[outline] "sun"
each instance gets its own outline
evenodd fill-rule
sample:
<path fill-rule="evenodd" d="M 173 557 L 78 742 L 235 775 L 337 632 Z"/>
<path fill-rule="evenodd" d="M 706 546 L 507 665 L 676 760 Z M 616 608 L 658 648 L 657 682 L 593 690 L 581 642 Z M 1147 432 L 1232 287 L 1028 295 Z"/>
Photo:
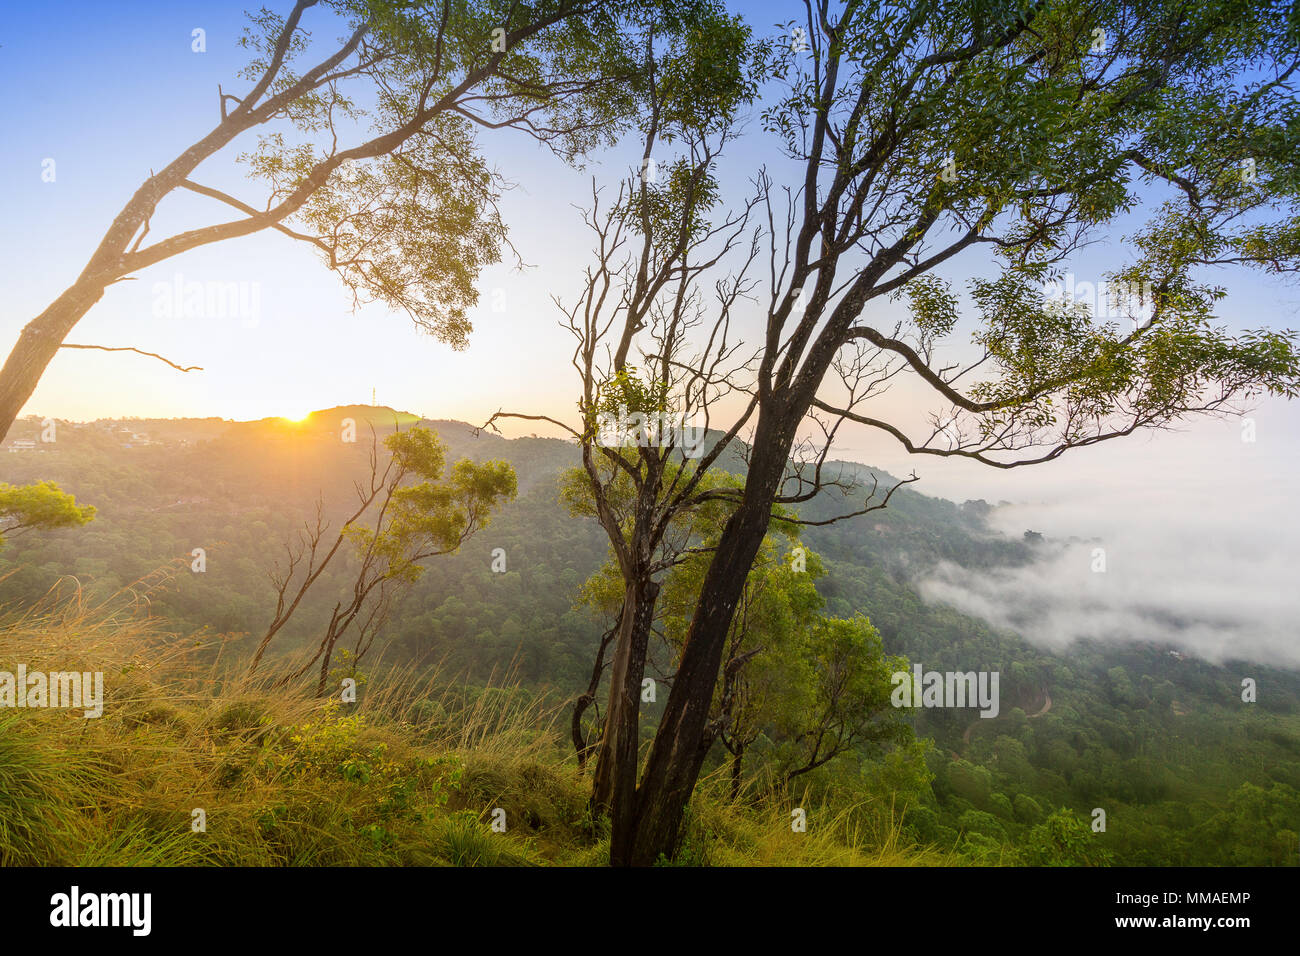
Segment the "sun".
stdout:
<path fill-rule="evenodd" d="M 304 411 L 282 415 L 281 418 L 292 423 L 303 423 L 312 415 L 309 409 Z"/>

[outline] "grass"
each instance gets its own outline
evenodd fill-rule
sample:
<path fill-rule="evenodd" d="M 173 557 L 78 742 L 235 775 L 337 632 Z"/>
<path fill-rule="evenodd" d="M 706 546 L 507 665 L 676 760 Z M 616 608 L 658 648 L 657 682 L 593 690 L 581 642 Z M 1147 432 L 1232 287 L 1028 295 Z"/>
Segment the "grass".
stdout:
<path fill-rule="evenodd" d="M 473 689 L 443 676 L 400 669 L 369 677 L 355 704 L 315 699 L 308 684 L 271 691 L 268 680 L 250 680 L 217 637 L 183 638 L 166 632 L 146 618 L 144 600 L 129 590 L 104 603 L 91 603 L 71 581 L 35 609 L 0 609 L 0 670 L 103 672 L 104 716 L 85 720 L 79 711 L 28 709 L 0 710 L 0 864 L 133 866 L 374 865 L 465 866 L 603 865 L 608 859 L 607 827 L 588 812 L 589 783 L 579 773 L 558 727 L 560 703 L 528 693 L 507 677 Z M 943 865 L 956 859 L 904 841 L 893 809 L 863 805 L 808 809 L 808 832 L 792 833 L 788 808 L 769 798 L 728 799 L 725 779 L 701 780 L 673 865 Z M 504 833 L 493 829 L 494 811 L 504 811 Z"/>

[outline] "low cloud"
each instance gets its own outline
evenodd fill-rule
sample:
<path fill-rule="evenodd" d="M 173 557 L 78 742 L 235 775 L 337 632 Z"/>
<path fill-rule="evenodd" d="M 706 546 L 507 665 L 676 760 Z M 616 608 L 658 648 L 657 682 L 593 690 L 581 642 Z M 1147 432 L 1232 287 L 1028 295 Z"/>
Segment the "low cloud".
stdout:
<path fill-rule="evenodd" d="M 1283 496 L 1243 495 L 1220 482 L 1213 485 L 1140 490 L 1118 495 L 1114 488 L 1066 503 L 1002 506 L 991 519 L 1000 531 L 1018 536 L 1030 529 L 1044 533 L 1037 562 L 1019 569 L 971 569 L 944 563 L 920 587 L 924 596 L 1023 635 L 1030 643 L 1060 651 L 1077 639 L 1163 642 L 1216 663 L 1233 659 L 1300 668 L 1300 642 L 1295 624 L 1300 620 L 1300 587 L 1297 583 L 1300 549 L 1289 504 Z"/>

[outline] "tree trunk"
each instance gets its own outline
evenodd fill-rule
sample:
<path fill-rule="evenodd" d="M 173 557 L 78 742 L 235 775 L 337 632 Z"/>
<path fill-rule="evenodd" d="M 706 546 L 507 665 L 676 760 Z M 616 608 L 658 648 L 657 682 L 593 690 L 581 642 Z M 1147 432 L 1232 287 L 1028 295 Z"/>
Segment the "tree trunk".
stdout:
<path fill-rule="evenodd" d="M 332 658 L 332 652 L 339 635 L 334 635 L 329 638 L 323 654 L 319 672 L 318 683 L 316 691 L 316 697 L 321 698 L 325 697 L 330 663 Z"/>
<path fill-rule="evenodd" d="M 574 710 L 571 721 L 571 734 L 578 762 L 579 775 L 584 772 L 590 754 L 599 744 L 599 734 L 595 735 L 595 741 L 588 740 L 583 730 L 582 721 L 586 711 L 595 701 L 604 668 L 604 657 L 610 642 L 614 638 L 621 627 L 617 624 L 603 635 L 599 645 L 586 692 L 575 701 Z M 621 622 L 622 608 L 618 615 Z"/>
<path fill-rule="evenodd" d="M 590 746 L 584 735 L 582 728 L 582 719 L 587 709 L 594 701 L 594 696 L 591 692 L 580 696 L 575 702 L 570 724 L 570 732 L 578 764 L 578 771 L 581 776 L 585 768 Z"/>
<path fill-rule="evenodd" d="M 146 180 L 116 216 L 75 283 L 66 290 L 43 312 L 25 327 L 0 372 L 0 441 L 6 436 L 17 416 L 34 391 L 43 373 L 71 330 L 102 296 L 106 287 L 128 271 L 126 254 L 132 239 L 165 196 L 206 158 L 219 150 L 252 123 L 244 115 L 239 122 L 225 121 L 175 159 L 162 171 Z"/>
<path fill-rule="evenodd" d="M 653 865 L 661 854 L 670 856 L 675 848 L 681 819 L 712 740 L 706 735 L 710 706 L 733 611 L 767 527 L 766 511 L 757 519 L 733 521 L 721 537 L 716 559 L 708 571 L 664 713 L 637 794 L 634 842 L 624 861 L 631 865 Z M 611 840 L 611 863 L 616 863 L 614 845 Z"/>
<path fill-rule="evenodd" d="M 730 798 L 734 802 L 738 797 L 740 792 L 742 780 L 742 767 L 744 751 L 744 746 L 737 745 L 735 752 L 733 754 L 731 772 L 732 773 L 731 782 Z"/>
<path fill-rule="evenodd" d="M 23 407 L 36 389 L 41 377 L 66 337 L 77 323 L 103 295 L 104 286 L 86 288 L 74 285 L 61 294 L 50 306 L 23 329 L 0 372 L 0 441 L 4 438 Z"/>
<path fill-rule="evenodd" d="M 636 815 L 631 845 L 618 854 L 611 839 L 611 863 L 647 867 L 676 849 L 682 817 L 713 739 L 707 732 L 709 712 L 731 624 L 751 568 L 769 526 L 771 503 L 781 485 L 794 428 L 785 426 L 779 411 L 776 423 L 766 428 L 760 419 L 742 504 L 727 522 L 705 576 L 668 701 L 636 797 Z"/>
<path fill-rule="evenodd" d="M 640 695 L 651 624 L 660 585 L 648 579 L 642 579 L 627 585 L 619 636 L 611 671 L 608 707 L 595 770 L 592 801 L 595 808 L 611 816 L 611 862 L 620 865 L 615 858 L 615 848 L 625 849 L 630 843 L 631 830 L 635 820 L 635 805 L 638 764 Z"/>

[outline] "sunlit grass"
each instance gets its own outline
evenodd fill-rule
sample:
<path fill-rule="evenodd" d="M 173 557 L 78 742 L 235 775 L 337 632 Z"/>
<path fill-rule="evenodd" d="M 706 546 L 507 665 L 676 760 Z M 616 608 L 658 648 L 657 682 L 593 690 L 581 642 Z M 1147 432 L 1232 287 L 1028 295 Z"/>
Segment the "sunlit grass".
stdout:
<path fill-rule="evenodd" d="M 164 571 L 104 601 L 92 602 L 74 579 L 66 579 L 34 608 L 0 608 L 0 669 L 101 671 L 104 675 L 104 715 L 93 720 L 63 710 L 27 709 L 0 712 L 0 864 L 39 865 L 600 865 L 608 861 L 607 827 L 592 820 L 588 806 L 589 784 L 580 774 L 559 729 L 563 703 L 527 692 L 508 671 L 479 689 L 441 673 L 402 668 L 372 673 L 354 705 L 314 698 L 311 683 L 272 690 L 265 674 L 252 681 L 214 637 L 170 634 L 147 617 L 148 593 L 168 576 Z M 816 824 L 805 834 L 790 833 L 788 810 L 772 800 L 727 800 L 725 782 L 708 778 L 693 803 L 678 865 L 924 865 L 951 861 L 907 844 L 892 812 L 869 812 L 862 806 L 809 811 Z M 506 810 L 506 833 L 492 832 L 492 810 Z M 204 832 L 193 829 L 196 809 L 206 815 Z"/>

